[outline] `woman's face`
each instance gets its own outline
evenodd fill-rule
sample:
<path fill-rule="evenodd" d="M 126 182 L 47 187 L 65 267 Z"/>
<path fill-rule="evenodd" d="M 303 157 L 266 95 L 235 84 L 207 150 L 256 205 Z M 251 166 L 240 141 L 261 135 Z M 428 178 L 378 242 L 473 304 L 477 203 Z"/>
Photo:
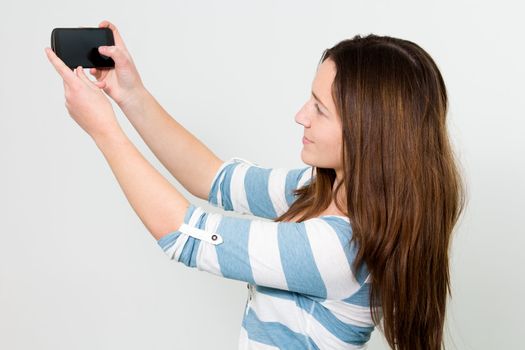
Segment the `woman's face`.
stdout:
<path fill-rule="evenodd" d="M 341 161 L 342 147 L 342 128 L 339 116 L 336 112 L 335 105 L 331 94 L 332 88 L 331 88 L 336 72 L 335 63 L 329 58 L 319 65 L 315 78 L 312 85 L 312 93 L 308 101 L 304 104 L 295 117 L 296 122 L 304 126 L 304 136 L 312 142 L 304 144 L 301 155 L 302 161 L 306 164 L 322 168 L 332 168 L 338 170 L 342 167 Z"/>

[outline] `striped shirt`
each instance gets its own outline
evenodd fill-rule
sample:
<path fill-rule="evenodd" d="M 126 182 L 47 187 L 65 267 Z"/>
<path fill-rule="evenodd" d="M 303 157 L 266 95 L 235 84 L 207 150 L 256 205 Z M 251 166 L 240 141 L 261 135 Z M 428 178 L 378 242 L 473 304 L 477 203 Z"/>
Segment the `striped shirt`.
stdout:
<path fill-rule="evenodd" d="M 349 244 L 352 232 L 348 216 L 325 215 L 300 222 L 277 222 L 259 219 L 238 218 L 204 211 L 202 207 L 190 203 L 180 229 L 169 233 L 158 240 L 158 244 L 171 259 L 218 276 L 246 282 L 249 290 L 239 337 L 239 349 L 365 349 L 374 327 L 370 314 L 368 272 L 364 263 L 357 272 L 351 265 L 356 253 L 355 244 Z M 292 191 L 308 183 L 311 179 L 312 167 L 292 169 L 280 168 L 265 168 L 237 156 L 223 163 L 214 177 L 208 198 L 209 203 L 222 209 L 269 219 L 274 219 L 287 211 L 294 200 Z"/>

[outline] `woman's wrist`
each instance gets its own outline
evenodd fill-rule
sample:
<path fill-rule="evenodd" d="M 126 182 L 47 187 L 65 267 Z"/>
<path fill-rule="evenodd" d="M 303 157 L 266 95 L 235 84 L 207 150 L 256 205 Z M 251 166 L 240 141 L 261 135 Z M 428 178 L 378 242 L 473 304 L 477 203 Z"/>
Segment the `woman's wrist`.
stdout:
<path fill-rule="evenodd" d="M 118 106 L 124 113 L 137 107 L 143 104 L 149 93 L 146 88 L 142 84 L 140 86 L 132 90 L 125 95 L 121 101 L 116 101 Z"/>

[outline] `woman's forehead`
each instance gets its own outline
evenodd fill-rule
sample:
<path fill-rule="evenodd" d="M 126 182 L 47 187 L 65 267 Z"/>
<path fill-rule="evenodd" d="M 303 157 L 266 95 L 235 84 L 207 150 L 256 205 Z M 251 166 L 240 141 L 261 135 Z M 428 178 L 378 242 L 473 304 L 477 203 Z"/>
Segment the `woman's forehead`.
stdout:
<path fill-rule="evenodd" d="M 335 63 L 331 59 L 327 59 L 319 65 L 315 76 L 312 85 L 312 92 L 319 101 L 333 114 L 335 113 L 335 107 L 332 96 L 332 85 L 335 77 L 336 71 Z"/>

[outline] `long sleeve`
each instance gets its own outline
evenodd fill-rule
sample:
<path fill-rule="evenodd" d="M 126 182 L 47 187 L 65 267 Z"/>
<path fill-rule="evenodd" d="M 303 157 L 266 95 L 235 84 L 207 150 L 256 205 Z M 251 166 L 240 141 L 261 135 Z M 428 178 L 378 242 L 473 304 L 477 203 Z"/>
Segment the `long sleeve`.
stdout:
<path fill-rule="evenodd" d="M 288 210 L 290 206 L 296 199 L 293 195 L 293 190 L 302 187 L 311 180 L 313 167 L 309 166 L 297 168 L 266 168 L 238 157 L 233 157 L 221 166 L 214 177 L 208 198 L 208 203 L 226 210 L 271 219 L 278 217 Z"/>
<path fill-rule="evenodd" d="M 355 255 L 355 247 L 350 244 L 351 232 L 348 228 L 349 222 L 337 217 L 328 216 L 310 219 L 300 223 L 290 222 L 272 222 L 225 216 L 217 213 L 205 212 L 202 207 L 190 204 L 184 218 L 184 222 L 178 230 L 168 233 L 157 242 L 169 258 L 190 267 L 222 277 L 247 282 L 251 284 L 295 292 L 322 299 L 342 299 L 350 296 L 359 289 L 367 274 L 366 270 L 353 271 L 351 265 Z"/>

